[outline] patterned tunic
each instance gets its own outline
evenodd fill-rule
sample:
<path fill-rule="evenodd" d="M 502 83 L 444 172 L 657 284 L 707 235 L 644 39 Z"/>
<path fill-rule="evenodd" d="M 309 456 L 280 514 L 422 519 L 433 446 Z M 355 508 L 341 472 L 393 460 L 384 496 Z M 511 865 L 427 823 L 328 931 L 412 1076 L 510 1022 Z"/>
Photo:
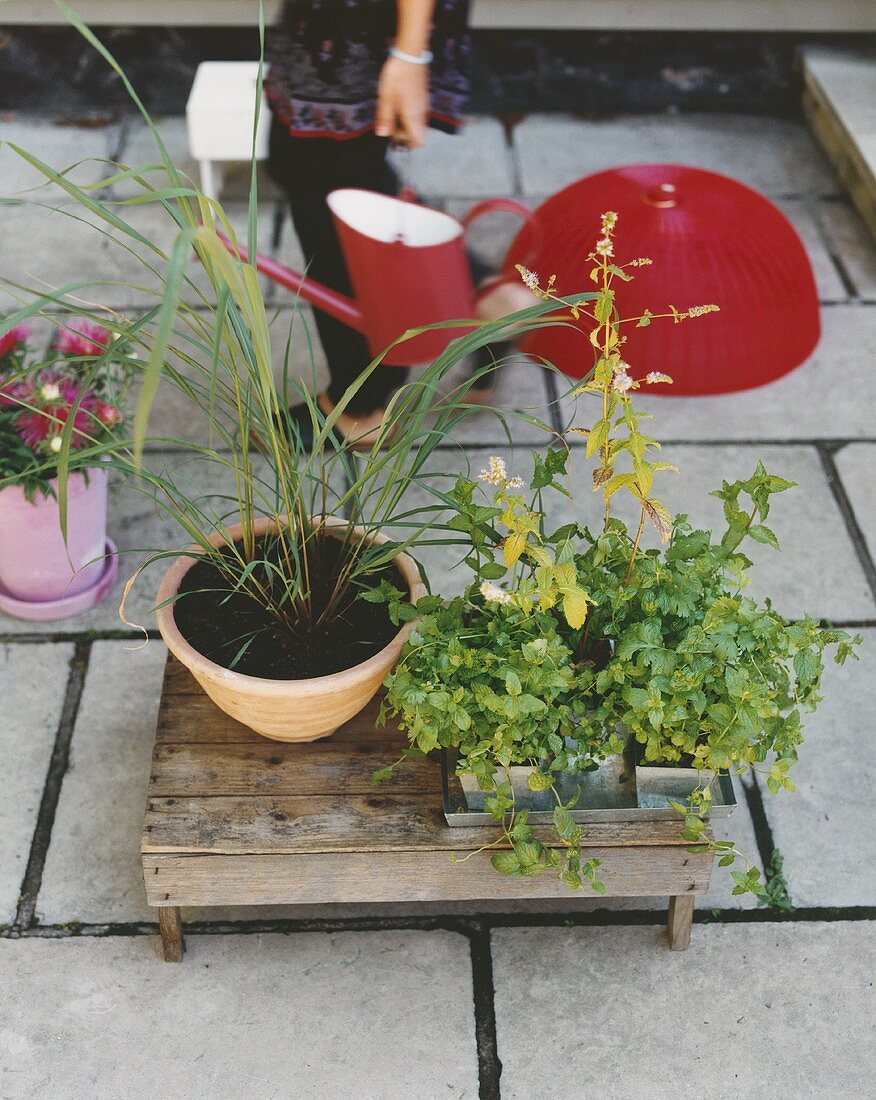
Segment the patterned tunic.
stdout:
<path fill-rule="evenodd" d="M 396 26 L 397 0 L 286 0 L 278 24 L 269 31 L 265 54 L 270 66 L 264 88 L 272 110 L 294 136 L 345 138 L 361 134 L 374 127 L 377 83 Z M 435 56 L 430 69 L 430 125 L 452 132 L 460 125 L 468 99 L 470 46 L 467 32 L 468 0 L 436 0 L 430 48 Z"/>

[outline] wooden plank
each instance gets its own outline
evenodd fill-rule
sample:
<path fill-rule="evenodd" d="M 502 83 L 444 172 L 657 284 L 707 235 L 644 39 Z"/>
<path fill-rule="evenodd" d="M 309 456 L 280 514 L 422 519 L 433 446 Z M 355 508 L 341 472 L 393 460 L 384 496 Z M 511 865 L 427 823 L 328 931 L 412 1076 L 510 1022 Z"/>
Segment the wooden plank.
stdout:
<path fill-rule="evenodd" d="M 158 744 L 181 743 L 262 743 L 284 744 L 264 738 L 220 710 L 209 698 L 188 670 L 170 655 L 166 665 L 156 735 Z M 376 723 L 382 695 L 381 691 L 359 714 L 339 728 L 326 742 L 335 744 L 348 743 L 366 739 L 399 746 L 399 753 L 406 739 L 395 727 L 377 727 Z"/>
<path fill-rule="evenodd" d="M 479 852 L 464 862 L 452 862 L 450 852 L 324 853 L 317 857 L 304 855 L 145 855 L 143 861 L 147 899 L 151 905 L 317 904 L 402 901 L 448 901 L 563 897 L 573 908 L 577 899 L 595 896 L 591 891 L 572 891 L 549 872 L 532 878 L 500 876 L 489 864 L 490 852 Z M 675 896 L 704 892 L 708 887 L 713 858 L 707 853 L 694 855 L 679 847 L 607 847 L 588 850 L 588 855 L 604 861 L 599 873 L 607 888 L 607 896 Z"/>
<path fill-rule="evenodd" d="M 315 742 L 305 746 L 284 744 L 259 738 L 257 742 L 241 744 L 172 744 L 157 746 L 153 755 L 149 792 L 151 797 L 253 795 L 336 795 L 367 794 L 373 791 L 372 772 L 393 763 L 399 756 L 397 744 Z M 402 769 L 396 782 L 406 794 L 440 793 L 440 763 L 436 760 L 426 760 Z"/>
<path fill-rule="evenodd" d="M 185 949 L 185 942 L 182 927 L 180 909 L 176 906 L 165 906 L 158 908 L 158 922 L 162 941 L 164 961 L 181 963 Z"/>
<path fill-rule="evenodd" d="M 323 852 L 438 850 L 471 851 L 496 842 L 496 827 L 451 828 L 445 823 L 437 791 L 422 799 L 393 793 L 391 784 L 383 791 L 361 796 L 264 797 L 148 798 L 142 845 L 142 853 L 283 854 L 316 854 Z M 682 821 L 641 823 L 610 823 L 587 825 L 584 847 L 684 847 L 690 843 L 681 838 Z M 536 829 L 536 834 L 547 844 L 555 841 L 548 827 Z"/>
<path fill-rule="evenodd" d="M 693 894 L 670 896 L 669 903 L 667 929 L 670 949 L 679 951 L 688 949 L 690 942 L 695 898 Z"/>
<path fill-rule="evenodd" d="M 281 742 L 272 742 L 222 712 L 196 684 L 196 692 L 192 694 L 171 694 L 163 696 L 157 723 L 156 740 L 158 744 L 207 743 L 262 743 L 285 744 Z M 403 746 L 406 738 L 394 727 L 376 727 L 380 699 L 376 698 L 354 719 L 340 727 L 325 743 L 344 744 L 365 739 Z M 301 748 L 306 747 L 306 743 L 294 747 Z"/>

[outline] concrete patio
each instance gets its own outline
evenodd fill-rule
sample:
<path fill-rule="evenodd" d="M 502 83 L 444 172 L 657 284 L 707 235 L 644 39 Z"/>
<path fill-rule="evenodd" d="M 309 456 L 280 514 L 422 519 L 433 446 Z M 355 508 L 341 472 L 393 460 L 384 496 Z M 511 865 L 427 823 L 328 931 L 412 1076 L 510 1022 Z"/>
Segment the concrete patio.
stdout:
<path fill-rule="evenodd" d="M 823 308 L 822 342 L 806 365 L 765 389 L 718 398 L 653 398 L 654 431 L 685 476 L 667 502 L 706 522 L 717 517 L 708 489 L 751 470 L 758 458 L 800 486 L 778 500 L 772 517 L 784 552 L 758 547 L 757 591 L 769 590 L 784 614 L 810 613 L 865 635 L 860 661 L 827 672 L 824 706 L 809 722 L 794 795 L 770 796 L 753 777 L 738 784 L 738 812 L 722 827 L 765 869 L 779 851 L 792 910 L 759 908 L 718 870 L 700 905 L 689 952 L 671 955 L 665 948 L 663 898 L 617 905 L 577 896 L 554 906 L 408 907 L 194 911 L 185 914 L 190 952 L 181 968 L 164 965 L 143 890 L 138 848 L 164 655 L 158 640 L 141 649 L 116 615 L 119 594 L 82 618 L 43 626 L 0 617 L 0 751 L 5 762 L 0 823 L 0 1096 L 14 1098 L 142 1097 L 399 1100 L 411 1098 L 747 1097 L 867 1096 L 876 1073 L 873 974 L 876 970 L 876 827 L 873 810 L 872 716 L 876 710 L 876 433 L 872 375 L 876 354 L 876 250 L 804 126 L 778 119 L 696 115 L 627 117 L 603 122 L 529 116 L 507 142 L 498 121 L 479 117 L 457 140 L 437 135 L 404 171 L 429 198 L 456 214 L 484 195 L 511 194 L 533 203 L 581 175 L 613 164 L 665 159 L 732 174 L 775 200 L 800 231 L 813 263 Z M 36 287 L 89 278 L 138 283 L 140 271 L 127 256 L 95 241 L 94 231 L 33 204 L 4 207 L 3 277 Z M 136 121 L 88 131 L 21 117 L 0 123 L 0 139 L 17 142 L 57 168 L 94 156 L 140 165 L 156 161 L 144 128 Z M 138 494 L 122 489 L 111 503 L 111 535 L 122 549 L 183 541 Z M 558 425 L 565 414 L 554 377 L 519 363 L 500 381 L 505 400 Z M 450 469 L 464 447 L 473 465 L 508 446 L 494 420 L 483 416 L 442 452 Z M 298 251 L 281 203 L 266 196 L 261 225 L 275 255 L 294 263 Z M 0 152 L 0 195 L 9 196 L 39 182 L 5 147 Z M 101 299 L 132 316 L 155 298 L 112 285 Z M 436 590 L 459 584 L 447 553 L 423 555 Z M 171 242 L 173 227 L 145 208 L 128 213 L 153 240 Z M 182 119 L 167 119 L 161 129 L 175 159 L 189 170 Z M 157 574 L 142 586 L 133 614 L 147 615 Z M 168 402 L 159 408 L 169 434 L 187 427 Z M 488 250 L 513 227 L 498 220 L 480 239 Z M 520 462 L 535 438 L 531 427 L 517 426 Z M 228 212 L 242 225 L 244 205 L 232 192 Z M 99 165 L 84 163 L 78 178 L 99 179 Z M 122 560 L 122 580 L 132 572 L 136 556 Z M 273 306 L 291 310 L 270 287 Z"/>

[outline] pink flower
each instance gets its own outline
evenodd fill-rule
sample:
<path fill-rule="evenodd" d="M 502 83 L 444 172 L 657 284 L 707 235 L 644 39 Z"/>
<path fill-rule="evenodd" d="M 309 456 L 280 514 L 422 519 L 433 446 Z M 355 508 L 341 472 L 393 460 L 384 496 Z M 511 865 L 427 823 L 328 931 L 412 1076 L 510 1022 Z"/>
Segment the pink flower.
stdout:
<path fill-rule="evenodd" d="M 22 382 L 0 389 L 0 398 L 5 405 L 27 405 L 15 418 L 15 428 L 23 443 L 37 452 L 53 450 L 52 441 L 59 437 L 80 394 L 81 386 L 75 379 L 48 371 Z M 79 449 L 87 445 L 96 428 L 95 417 L 103 424 L 108 423 L 100 418 L 100 410 L 112 410 L 107 414 L 111 419 L 114 412 L 121 417 L 112 407 L 97 399 L 91 390 L 86 390 L 75 412 L 71 448 Z"/>
<path fill-rule="evenodd" d="M 99 401 L 94 408 L 94 412 L 100 422 L 107 427 L 113 427 L 119 425 L 123 419 L 123 415 L 119 409 L 105 402 Z"/>
<path fill-rule="evenodd" d="M 30 330 L 25 324 L 20 324 L 13 327 L 0 337 L 0 360 L 9 353 L 18 350 L 25 342 L 30 335 Z"/>
<path fill-rule="evenodd" d="M 73 356 L 99 356 L 106 350 L 111 338 L 110 332 L 101 326 L 87 320 L 78 318 L 74 318 L 65 323 L 65 328 L 59 329 L 55 344 L 56 348 L 60 353 Z"/>
<path fill-rule="evenodd" d="M 7 406 L 19 404 L 19 398 L 23 396 L 27 391 L 27 387 L 26 383 L 7 380 L 0 378 L 0 406 Z"/>

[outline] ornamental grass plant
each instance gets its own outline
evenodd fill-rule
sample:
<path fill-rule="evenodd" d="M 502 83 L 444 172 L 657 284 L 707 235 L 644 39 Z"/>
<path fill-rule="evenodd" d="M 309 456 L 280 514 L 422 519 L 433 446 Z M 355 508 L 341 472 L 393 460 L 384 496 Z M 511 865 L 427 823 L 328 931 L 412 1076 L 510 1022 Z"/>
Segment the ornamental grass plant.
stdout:
<path fill-rule="evenodd" d="M 57 216 L 92 222 L 96 239 L 142 266 L 144 285 L 130 285 L 146 306 L 135 314 L 100 304 L 101 280 L 76 282 L 46 292 L 6 283 L 6 290 L 23 304 L 0 325 L 0 335 L 12 333 L 31 319 L 62 308 L 79 324 L 110 327 L 139 393 L 128 433 L 89 442 L 88 458 L 105 461 L 133 490 L 146 493 L 183 533 L 183 547 L 153 547 L 130 579 L 126 595 L 144 568 L 185 552 L 210 569 L 205 586 L 220 609 L 243 598 L 257 613 L 257 625 L 233 633 L 214 650 L 213 658 L 227 667 L 246 671 L 248 654 L 289 636 L 303 643 L 334 624 L 340 629 L 361 597 L 384 579 L 394 580 L 393 558 L 419 544 L 446 540 L 435 520 L 446 503 L 424 472 L 432 452 L 458 424 L 483 408 L 466 402 L 467 389 L 481 382 L 490 365 L 447 392 L 445 381 L 459 363 L 477 350 L 528 326 L 544 325 L 552 303 L 539 303 L 508 321 L 476 326 L 392 396 L 374 445 L 364 452 L 334 431 L 338 418 L 383 358 L 378 354 L 327 416 L 316 403 L 313 354 L 306 370 L 296 369 L 293 342 L 307 341 L 298 311 L 286 332 L 283 315 L 266 308 L 255 263 L 258 250 L 256 164 L 253 156 L 244 248 L 222 205 L 206 196 L 172 162 L 158 129 L 111 53 L 64 4 L 59 5 L 127 89 L 155 143 L 157 162 L 143 167 L 101 161 L 101 178 L 87 186 L 76 182 L 75 165 L 58 171 L 18 145 L 9 148 L 43 176 L 60 200 L 15 196 L 50 207 Z M 171 389 L 174 402 L 210 425 L 208 441 L 160 434 L 152 412 L 159 386 Z M 77 454 L 77 440 L 65 429 L 56 453 L 45 457 L 35 477 L 57 466 L 62 516 L 66 505 L 66 475 Z M 175 233 L 167 250 L 144 234 L 135 215 L 144 209 L 159 212 Z M 408 505 L 408 487 L 425 484 L 424 504 Z M 264 518 L 274 521 L 270 535 L 256 532 Z M 271 352 L 277 342 L 284 348 L 280 365 Z M 322 519 L 330 515 L 343 521 L 329 529 Z M 175 454 L 173 461 L 153 460 L 156 454 Z M 389 538 L 381 543 L 369 537 L 378 531 Z M 204 483 L 228 488 L 203 492 Z"/>

